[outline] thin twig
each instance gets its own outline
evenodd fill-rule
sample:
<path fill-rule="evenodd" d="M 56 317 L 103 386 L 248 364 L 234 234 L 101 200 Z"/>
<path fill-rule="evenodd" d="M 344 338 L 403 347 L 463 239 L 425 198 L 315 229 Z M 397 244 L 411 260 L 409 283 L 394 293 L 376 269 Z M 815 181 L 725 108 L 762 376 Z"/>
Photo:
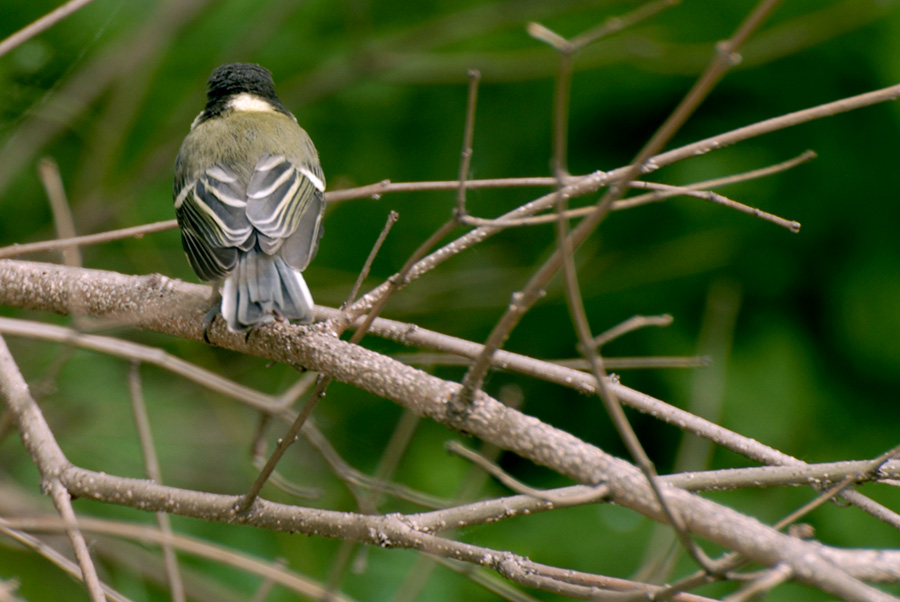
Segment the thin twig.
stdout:
<path fill-rule="evenodd" d="M 584 598 L 597 595 L 598 590 L 655 592 L 662 590 L 661 586 L 545 565 L 508 552 L 501 552 L 480 546 L 447 540 L 425 533 L 418 533 L 419 547 L 424 552 L 461 560 L 490 568 L 513 582 L 575 598 Z M 249 556 L 210 545 L 200 540 L 179 535 L 168 538 L 177 549 L 213 559 L 272 580 L 305 596 L 315 599 L 323 599 L 328 594 L 319 584 Z M 90 518 L 79 520 L 79 526 L 86 531 L 159 543 L 165 536 L 155 529 L 126 523 Z M 353 528 L 353 537 L 371 544 L 377 543 L 379 537 L 389 537 L 392 542 L 405 543 L 402 523 L 389 517 L 366 517 L 373 527 L 361 529 Z M 0 527 L 55 532 L 64 526 L 57 517 L 35 517 L 16 519 L 0 519 Z M 688 594 L 677 599 L 686 602 L 713 602 L 708 598 Z M 335 594 L 335 601 L 347 601 L 346 597 Z"/>
<path fill-rule="evenodd" d="M 297 439 L 299 433 L 306 421 L 311 415 L 319 401 L 325 395 L 325 391 L 332 379 L 320 375 L 315 388 L 308 397 L 295 420 L 284 436 L 278 439 L 276 447 L 272 454 L 260 471 L 250 489 L 240 498 L 234 507 L 235 515 L 241 515 L 247 513 L 257 499 L 263 487 L 272 475 L 277 465 L 287 450 Z"/>
<path fill-rule="evenodd" d="M 672 316 L 667 314 L 656 316 L 634 316 L 598 335 L 593 339 L 592 344 L 596 347 L 601 347 L 613 340 L 636 330 L 650 326 L 662 327 L 666 327 L 672 324 L 673 320 Z M 606 363 L 608 358 L 603 358 Z"/>
<path fill-rule="evenodd" d="M 538 298 L 552 276 L 562 267 L 566 282 L 566 296 L 578 337 L 591 364 L 601 398 L 619 433 L 645 477 L 660 506 L 677 533 L 682 544 L 698 564 L 708 572 L 714 568 L 709 559 L 690 537 L 682 520 L 666 500 L 656 478 L 656 471 L 631 428 L 614 392 L 609 388 L 600 357 L 590 345 L 592 338 L 576 278 L 571 256 L 609 213 L 611 205 L 626 192 L 630 181 L 643 168 L 643 164 L 666 145 L 734 62 L 735 54 L 747 38 L 775 8 L 781 0 L 761 0 L 730 39 L 720 44 L 714 59 L 682 101 L 627 168 L 621 182 L 611 185 L 593 210 L 570 235 L 563 215 L 565 195 L 561 188 L 556 198 L 559 217 L 557 224 L 557 248 L 553 255 L 533 276 L 521 293 L 517 293 L 506 312 L 496 324 L 484 345 L 484 351 L 465 374 L 460 392 L 455 399 L 457 412 L 464 412 L 472 402 L 476 391 L 480 390 L 491 365 L 491 356 L 506 340 L 521 318 Z"/>
<path fill-rule="evenodd" d="M 13 49 L 41 33 L 85 6 L 94 0 L 70 0 L 70 1 L 48 13 L 30 24 L 7 37 L 0 42 L 0 56 L 4 55 Z"/>
<path fill-rule="evenodd" d="M 357 279 L 348 295 L 346 304 L 351 304 L 356 297 L 363 282 L 368 276 L 375 258 L 390 231 L 399 218 L 399 214 L 395 211 L 391 210 L 384 226 L 371 250 Z"/>
<path fill-rule="evenodd" d="M 52 433 L 39 408 L 29 392 L 28 387 L 2 336 L 0 336 L 0 395 L 5 401 L 8 409 L 13 415 L 22 440 L 41 476 L 42 481 L 63 521 L 67 524 L 66 531 L 82 573 L 81 577 L 93 601 L 103 602 L 105 598 L 101 584 L 83 536 L 75 522 L 75 514 L 71 504 L 71 495 L 59 477 L 71 466 L 53 437 Z"/>
<path fill-rule="evenodd" d="M 711 191 L 694 191 L 675 186 L 654 183 L 636 182 L 630 182 L 630 186 L 636 188 L 646 188 L 672 192 L 703 199 L 718 204 L 725 206 L 772 223 L 796 233 L 799 232 L 801 226 L 799 222 L 785 219 L 757 208 L 751 207 L 723 196 Z"/>
<path fill-rule="evenodd" d="M 52 341 L 91 350 L 126 359 L 154 365 L 184 377 L 213 391 L 242 402 L 252 407 L 268 413 L 278 413 L 293 402 L 293 394 L 290 390 L 281 396 L 273 397 L 218 375 L 197 365 L 187 362 L 160 349 L 117 338 L 81 333 L 69 328 L 34 321 L 0 317 L 0 333 L 21 337 Z"/>
<path fill-rule="evenodd" d="M 326 192 L 326 199 L 329 204 L 350 200 L 367 198 L 380 199 L 384 194 L 459 190 L 459 180 L 407 182 L 393 182 L 387 179 L 379 182 L 349 189 Z M 474 179 L 467 180 L 466 188 L 471 190 L 478 189 L 530 188 L 552 187 L 556 185 L 556 179 L 552 177 L 542 176 L 526 177 Z M 566 183 L 573 183 L 583 176 L 571 176 Z"/>
<path fill-rule="evenodd" d="M 777 522 L 772 527 L 777 530 L 782 530 L 795 522 L 819 506 L 832 499 L 852 484 L 872 476 L 879 471 L 884 464 L 900 452 L 900 446 L 896 446 L 872 460 L 863 463 L 862 470 L 852 472 L 848 474 L 837 484 L 820 493 L 816 498 Z M 668 600 L 677 592 L 698 586 L 706 582 L 711 574 L 707 571 L 700 571 L 667 586 L 658 594 L 658 600 Z M 711 575 L 721 575 L 729 571 L 733 571 L 748 563 L 748 559 L 736 552 L 728 552 L 715 561 L 716 572 Z"/>
<path fill-rule="evenodd" d="M 78 524 L 83 531 L 117 537 L 133 539 L 141 543 L 152 542 L 158 544 L 168 542 L 173 548 L 191 555 L 211 560 L 242 572 L 268 579 L 306 598 L 317 600 L 322 600 L 326 592 L 321 585 L 307 577 L 297 574 L 270 562 L 262 561 L 254 555 L 238 551 L 233 547 L 212 544 L 201 539 L 181 534 L 166 535 L 154 527 L 104 519 L 92 518 L 80 518 Z M 58 518 L 51 516 L 35 516 L 16 519 L 0 518 L 0 529 L 18 528 L 22 530 L 56 532 L 68 526 Z M 338 595 L 333 598 L 337 602 L 353 602 L 343 595 Z"/>
<path fill-rule="evenodd" d="M 609 489 L 605 484 L 600 484 L 593 487 L 586 487 L 587 491 L 572 495 L 559 495 L 551 491 L 537 489 L 529 486 L 516 479 L 503 470 L 499 466 L 454 440 L 449 440 L 445 445 L 446 450 L 474 464 L 509 488 L 517 493 L 535 498 L 556 505 L 580 505 L 602 501 L 609 493 Z"/>
<path fill-rule="evenodd" d="M 659 0 L 646 4 L 624 16 L 610 17 L 602 24 L 577 36 L 570 41 L 539 23 L 529 23 L 525 30 L 533 37 L 548 44 L 558 52 L 558 62 L 554 94 L 552 171 L 556 178 L 568 177 L 567 146 L 570 98 L 574 56 L 580 50 L 605 36 L 618 32 L 643 20 L 650 18 L 665 9 L 677 4 L 680 0 Z"/>
<path fill-rule="evenodd" d="M 709 288 L 697 343 L 697 350 L 710 358 L 711 369 L 695 374 L 692 381 L 687 411 L 716 423 L 721 408 L 728 356 L 740 302 L 740 290 L 730 283 L 716 282 Z M 674 539 L 669 531 L 656 524 L 646 546 L 645 556 L 640 569 L 635 575 L 646 581 L 659 582 L 668 581 L 677 561 L 679 548 L 672 546 Z M 674 456 L 673 473 L 682 473 L 689 470 L 701 470 L 708 466 L 714 447 L 711 441 L 684 432 Z"/>
<path fill-rule="evenodd" d="M 46 157 L 40 160 L 38 164 L 38 173 L 48 199 L 51 209 L 58 239 L 71 239 L 75 237 L 76 231 L 73 216 L 59 169 L 57 164 L 52 158 Z M 71 267 L 82 267 L 82 256 L 79 248 L 73 244 L 62 247 L 62 255 L 63 263 Z M 87 325 L 82 311 L 73 311 L 75 326 L 84 329 Z M 81 297 L 77 295 L 70 298 L 69 302 L 73 307 L 84 302 Z"/>
<path fill-rule="evenodd" d="M 72 239 L 76 237 L 74 221 L 57 163 L 48 156 L 40 160 L 38 164 L 38 173 L 51 207 L 58 239 Z M 77 245 L 68 245 L 61 248 L 64 264 L 78 268 L 82 265 L 81 253 Z"/>
<path fill-rule="evenodd" d="M 259 586 L 250 602 L 265 602 L 272 590 L 276 584 L 274 580 L 270 578 L 266 578 Z M 282 570 L 288 566 L 288 561 L 284 558 L 279 558 L 273 563 L 273 567 Z"/>
<path fill-rule="evenodd" d="M 133 418 L 138 432 L 139 440 L 144 459 L 146 477 L 157 483 L 162 483 L 162 477 L 143 394 L 140 372 L 140 363 L 132 360 L 129 376 L 129 386 Z M 165 571 L 168 581 L 173 602 L 184 602 L 186 598 L 176 553 L 169 543 L 165 542 L 162 547 Z M 156 520 L 161 532 L 170 537 L 173 533 L 169 514 L 162 512 L 156 512 Z"/>
<path fill-rule="evenodd" d="M 81 580 L 81 574 L 79 566 L 65 555 L 40 539 L 22 531 L 8 526 L 0 518 L 0 533 L 38 554 L 57 567 L 74 580 Z M 107 599 L 117 602 L 132 602 L 131 599 L 112 589 L 109 585 L 102 582 L 101 586 Z M 59 523 L 60 519 L 56 517 L 52 518 Z"/>
<path fill-rule="evenodd" d="M 356 489 L 371 489 L 426 508 L 446 508 L 452 504 L 449 500 L 430 495 L 396 483 L 379 481 L 363 473 L 349 465 L 338 453 L 324 435 L 316 426 L 314 420 L 309 420 L 302 433 L 312 447 L 316 449 L 338 478 L 346 483 L 356 497 Z"/>
<path fill-rule="evenodd" d="M 662 185 L 636 181 L 631 182 L 634 188 L 657 188 L 657 191 L 614 201 L 611 211 L 619 211 L 662 201 L 679 196 L 692 196 L 710 201 L 708 189 L 764 177 L 787 170 L 814 159 L 817 154 L 808 150 L 798 156 L 774 165 L 738 174 L 682 186 Z M 514 218 L 503 217 L 490 219 L 467 216 L 464 221 L 468 225 L 476 227 L 488 226 L 500 228 L 531 226 L 553 223 L 558 219 L 555 214 L 530 217 Z M 570 219 L 587 216 L 595 209 L 591 206 L 567 210 L 564 215 L 566 219 Z M 729 203 L 722 203 L 726 206 L 759 217 L 758 210 L 728 199 Z M 768 220 L 796 232 L 799 228 L 799 223 L 786 220 L 774 215 L 776 220 Z"/>
<path fill-rule="evenodd" d="M 14 257 L 26 254 L 41 252 L 74 246 L 83 246 L 113 241 L 133 237 L 140 238 L 147 234 L 174 229 L 178 227 L 177 220 L 159 222 L 71 238 L 44 241 L 25 244 L 15 244 L 0 248 L 0 259 Z"/>
<path fill-rule="evenodd" d="M 618 357 L 604 356 L 604 365 L 609 370 L 656 369 L 685 369 L 704 368 L 710 365 L 710 358 L 706 356 L 692 356 L 682 357 L 674 356 Z M 448 353 L 427 352 L 393 354 L 392 358 L 410 365 L 429 365 L 468 366 L 472 359 Z M 581 371 L 586 371 L 590 369 L 589 363 L 582 357 L 577 358 L 550 360 L 536 360 Z M 495 359 L 493 366 L 496 369 L 504 370 L 503 361 Z"/>
<path fill-rule="evenodd" d="M 747 584 L 736 592 L 722 599 L 722 602 L 747 602 L 759 598 L 769 591 L 792 578 L 793 573 L 789 566 L 782 564 L 778 564 L 763 573 L 763 575 Z"/>
<path fill-rule="evenodd" d="M 296 440 L 298 435 L 304 424 L 312 414 L 318 402 L 324 395 L 332 379 L 326 376 L 321 376 L 318 381 L 316 387 L 309 397 L 286 435 L 280 438 L 275 450 L 257 477 L 250 489 L 240 500 L 234 509 L 239 515 L 248 511 L 285 452 Z M 403 282 L 410 268 L 435 244 L 450 232 L 455 226 L 455 222 L 451 220 L 446 223 L 413 253 L 404 266 L 399 276 L 399 281 Z M 349 342 L 355 344 L 363 338 L 374 320 L 387 302 L 391 295 L 386 293 L 371 309 L 363 322 L 352 335 Z M 342 322 L 346 324 L 351 323 L 353 319 Z"/>
<path fill-rule="evenodd" d="M 529 35 L 554 47 L 558 52 L 571 54 L 604 37 L 616 33 L 654 16 L 664 10 L 679 4 L 681 0 L 658 0 L 654 2 L 648 2 L 631 12 L 624 15 L 611 17 L 599 25 L 576 36 L 570 40 L 566 39 L 538 23 L 530 23 L 526 29 Z"/>
<path fill-rule="evenodd" d="M 466 578 L 502 599 L 511 602 L 539 602 L 538 599 L 515 587 L 513 582 L 500 576 L 473 570 L 466 564 L 438 557 L 420 555 L 415 566 L 409 570 L 407 580 L 398 591 L 392 602 L 414 602 L 420 599 L 419 595 L 436 567 L 444 567 Z"/>
<path fill-rule="evenodd" d="M 474 130 L 478 88 L 481 76 L 480 71 L 472 69 L 468 71 L 469 85 L 468 90 L 464 131 L 464 138 L 459 168 L 458 181 L 456 215 L 459 219 L 467 215 L 466 204 L 466 195 L 467 183 L 473 150 L 472 145 Z"/>
<path fill-rule="evenodd" d="M 628 183 L 642 170 L 649 170 L 655 166 L 644 164 L 663 148 L 728 68 L 732 65 L 733 55 L 749 34 L 774 7 L 781 0 L 761 0 L 741 26 L 731 40 L 721 45 L 716 57 L 688 94 L 628 167 L 624 169 L 620 177 L 606 192 L 590 214 L 572 231 L 567 248 L 574 251 L 591 235 L 608 213 L 613 202 L 622 196 L 628 187 Z M 515 293 L 506 311 L 497 323 L 485 342 L 483 354 L 471 365 L 463 380 L 463 388 L 457 400 L 464 407 L 470 403 L 475 391 L 481 388 L 491 364 L 490 357 L 506 340 L 521 318 L 539 298 L 545 286 L 563 265 L 561 252 L 558 248 L 549 259 L 537 270 L 521 292 Z M 566 194 L 567 188 L 550 197 L 554 199 Z"/>
<path fill-rule="evenodd" d="M 273 470 L 269 477 L 268 483 L 280 491 L 294 497 L 305 500 L 313 500 L 322 498 L 322 490 L 318 488 L 301 486 L 291 481 L 282 475 L 277 470 Z M 261 470 L 265 467 L 266 459 L 264 455 L 254 453 L 252 462 L 252 466 L 257 470 Z"/>
<path fill-rule="evenodd" d="M 408 572 L 407 577 L 398 589 L 392 602 L 413 602 L 418 599 L 435 569 L 440 565 L 440 559 L 432 556 L 420 556 L 413 567 Z M 447 506 L 457 506 L 476 498 L 482 490 L 489 477 L 487 473 L 473 464 L 459 485 L 453 498 L 453 503 Z M 514 384 L 501 388 L 499 397 L 501 402 L 508 407 L 519 409 L 524 402 L 524 395 L 519 387 Z M 482 442 L 480 451 L 478 455 L 486 461 L 495 464 L 502 451 L 499 447 L 487 442 Z M 533 602 L 531 597 L 517 590 L 509 591 L 510 587 L 504 587 L 506 599 L 512 602 Z M 492 591 L 491 585 L 480 581 L 477 572 L 472 572 L 471 579 Z M 454 537 L 454 530 L 442 530 L 443 537 Z"/>
<path fill-rule="evenodd" d="M 774 527 L 780 530 L 795 522 L 823 504 L 831 500 L 849 486 L 877 473 L 886 462 L 897 456 L 900 451 L 900 446 L 896 446 L 867 463 L 863 470 L 855 474 L 849 474 L 836 484 L 824 491 L 816 498 L 777 522 Z"/>
<path fill-rule="evenodd" d="M 361 331 L 365 333 L 383 309 L 390 297 L 398 290 L 406 286 L 411 280 L 411 270 L 431 248 L 456 228 L 457 224 L 455 220 L 451 219 L 446 222 L 418 247 L 408 259 L 399 272 L 387 281 L 388 289 L 369 310 L 366 318 L 358 328 L 357 332 Z M 359 307 L 355 313 L 351 306 L 345 313 L 350 314 L 344 318 L 348 324 L 353 322 L 359 315 Z"/>
<path fill-rule="evenodd" d="M 131 237 L 140 238 L 145 235 L 178 228 L 176 219 L 159 222 L 66 239 L 57 239 L 24 244 L 15 244 L 0 248 L 0 259 L 53 250 L 70 246 L 84 246 L 104 243 Z M 684 194 L 683 190 L 707 189 L 770 175 L 789 169 L 815 158 L 814 151 L 806 151 L 800 156 L 773 166 L 681 187 L 678 192 L 648 194 L 617 201 L 613 205 L 613 211 L 663 200 Z M 459 181 L 415 182 L 393 183 L 386 181 L 352 189 L 326 192 L 326 198 L 329 203 L 333 203 L 391 193 L 455 190 L 459 188 Z M 474 180 L 467 180 L 466 189 L 530 187 L 552 187 L 558 185 L 558 177 L 527 177 Z M 507 218 L 485 219 L 466 215 L 461 220 L 467 225 L 478 227 L 487 226 L 502 228 L 552 223 L 556 219 L 555 215 L 529 218 Z M 594 209 L 589 207 L 569 210 L 566 217 L 582 217 Z M 567 185 L 580 180 L 587 176 L 570 176 L 564 179 Z M 705 142 L 716 148 L 712 138 L 697 144 Z"/>
<path fill-rule="evenodd" d="M 413 413 L 405 410 L 397 424 L 383 452 L 373 475 L 373 482 L 378 483 L 387 483 L 395 472 L 416 431 L 421 419 Z M 344 541 L 340 546 L 332 562 L 327 581 L 329 591 L 339 591 L 340 585 L 350 564 L 351 557 L 358 546 L 356 542 Z M 376 514 L 381 492 L 376 489 L 371 489 L 359 498 L 359 511 L 365 514 Z"/>
<path fill-rule="evenodd" d="M 66 532 L 71 544 L 77 561 L 81 569 L 81 578 L 86 587 L 93 602 L 105 602 L 105 595 L 84 537 L 80 529 L 77 525 L 75 513 L 71 503 L 71 496 L 57 476 L 46 478 L 50 496 L 63 521 L 67 524 Z"/>
<path fill-rule="evenodd" d="M 797 156 L 769 166 L 737 174 L 709 180 L 688 186 L 686 188 L 703 189 L 710 189 L 774 175 L 789 170 L 816 159 L 818 155 L 814 150 L 807 150 Z"/>

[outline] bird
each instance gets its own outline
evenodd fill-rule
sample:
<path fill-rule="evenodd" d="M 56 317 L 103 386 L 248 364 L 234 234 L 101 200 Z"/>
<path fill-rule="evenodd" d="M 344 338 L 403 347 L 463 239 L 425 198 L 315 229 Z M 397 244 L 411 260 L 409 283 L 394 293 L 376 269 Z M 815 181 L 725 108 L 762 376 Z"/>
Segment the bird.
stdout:
<path fill-rule="evenodd" d="M 233 63 L 217 67 L 208 78 L 206 106 L 194 120 L 175 160 L 173 197 L 183 248 L 196 275 L 202 280 L 214 282 L 214 298 L 221 296 L 204 321 L 204 338 L 220 310 L 229 330 L 246 333 L 277 318 L 307 324 L 314 321 L 314 301 L 301 273 L 315 257 L 324 231 L 325 179 L 314 143 L 292 114 L 278 98 L 271 72 L 257 64 Z"/>

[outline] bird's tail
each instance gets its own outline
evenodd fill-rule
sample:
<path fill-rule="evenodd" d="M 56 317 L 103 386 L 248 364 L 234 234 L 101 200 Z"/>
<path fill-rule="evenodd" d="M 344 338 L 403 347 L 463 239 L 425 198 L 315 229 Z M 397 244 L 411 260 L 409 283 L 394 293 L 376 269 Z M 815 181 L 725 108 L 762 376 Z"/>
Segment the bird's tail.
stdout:
<path fill-rule="evenodd" d="M 277 315 L 304 323 L 313 322 L 313 301 L 309 290 L 300 272 L 292 268 L 279 255 L 269 255 L 255 248 L 240 255 L 236 269 L 226 278 L 222 290 L 221 311 L 231 331 L 242 332 L 256 325 L 271 321 Z"/>

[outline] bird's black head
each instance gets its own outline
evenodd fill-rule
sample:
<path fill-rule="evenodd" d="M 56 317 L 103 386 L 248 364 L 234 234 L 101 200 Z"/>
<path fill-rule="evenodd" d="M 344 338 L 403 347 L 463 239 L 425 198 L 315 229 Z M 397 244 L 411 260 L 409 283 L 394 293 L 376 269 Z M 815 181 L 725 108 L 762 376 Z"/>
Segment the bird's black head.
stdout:
<path fill-rule="evenodd" d="M 276 93 L 272 76 L 268 70 L 258 65 L 245 63 L 235 63 L 220 66 L 213 71 L 208 81 L 207 102 L 204 113 L 205 118 L 214 117 L 226 111 L 231 100 L 241 94 L 249 94 L 266 101 L 279 111 L 290 114 L 278 98 Z"/>

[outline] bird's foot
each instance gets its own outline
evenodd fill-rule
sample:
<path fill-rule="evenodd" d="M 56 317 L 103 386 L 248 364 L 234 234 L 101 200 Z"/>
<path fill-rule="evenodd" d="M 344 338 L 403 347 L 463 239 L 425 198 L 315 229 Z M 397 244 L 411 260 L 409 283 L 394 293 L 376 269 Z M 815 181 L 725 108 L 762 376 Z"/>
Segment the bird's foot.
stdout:
<path fill-rule="evenodd" d="M 212 326 L 216 317 L 220 312 L 221 306 L 221 300 L 219 300 L 209 309 L 203 320 L 203 339 L 208 344 L 212 344 L 208 337 L 209 330 Z"/>

